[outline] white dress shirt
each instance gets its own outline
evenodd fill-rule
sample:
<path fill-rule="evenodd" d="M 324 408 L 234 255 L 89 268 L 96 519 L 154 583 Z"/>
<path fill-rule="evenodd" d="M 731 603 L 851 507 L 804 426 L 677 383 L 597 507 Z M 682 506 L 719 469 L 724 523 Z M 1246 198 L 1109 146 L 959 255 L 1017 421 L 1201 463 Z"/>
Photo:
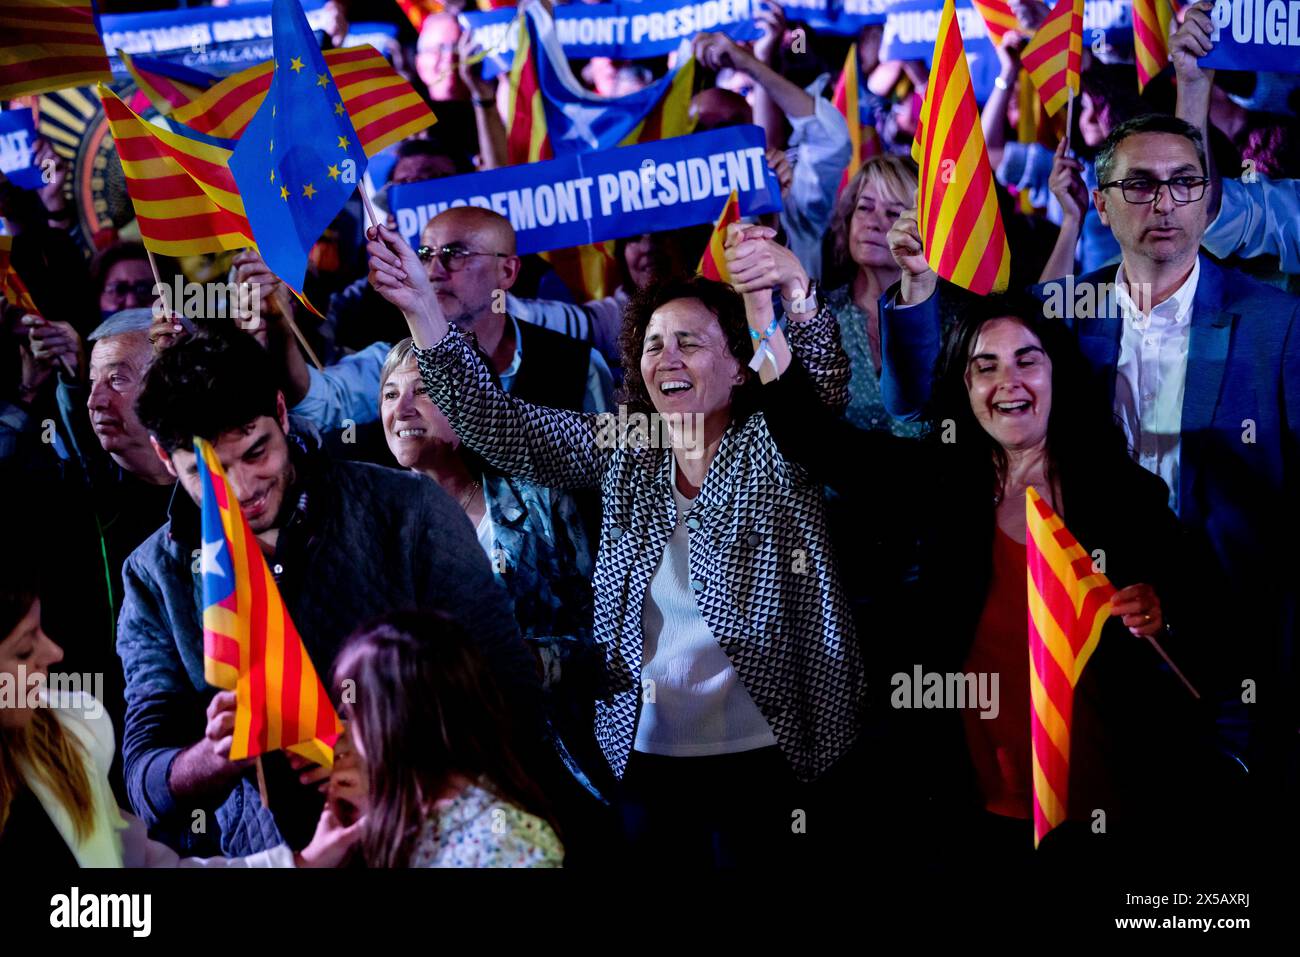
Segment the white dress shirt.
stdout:
<path fill-rule="evenodd" d="M 1185 390 L 1191 315 L 1200 271 L 1199 257 L 1187 279 L 1172 295 L 1143 315 L 1128 292 L 1124 265 L 1119 266 L 1116 278 L 1117 300 L 1122 313 L 1123 325 L 1115 391 L 1115 410 L 1123 424 L 1134 458 L 1147 470 L 1162 477 L 1170 489 L 1170 507 L 1178 513 L 1181 416 Z"/>

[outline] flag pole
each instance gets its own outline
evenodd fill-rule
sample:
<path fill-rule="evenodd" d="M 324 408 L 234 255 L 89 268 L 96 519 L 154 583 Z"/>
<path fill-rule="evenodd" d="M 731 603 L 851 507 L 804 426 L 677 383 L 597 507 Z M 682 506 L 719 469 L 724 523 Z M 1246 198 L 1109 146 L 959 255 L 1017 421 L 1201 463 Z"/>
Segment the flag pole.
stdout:
<path fill-rule="evenodd" d="M 261 802 L 263 808 L 269 810 L 269 804 L 262 755 L 258 754 L 255 759 L 255 763 L 259 794 Z"/>
<path fill-rule="evenodd" d="M 371 225 L 377 228 L 381 225 L 371 200 L 362 184 L 358 184 L 358 191 L 363 201 Z"/>
<path fill-rule="evenodd" d="M 1067 85 L 1067 122 L 1065 134 L 1067 149 L 1067 155 L 1070 153 L 1072 148 L 1070 142 L 1072 133 L 1074 104 L 1074 93 L 1073 88 Z"/>
<path fill-rule="evenodd" d="M 1192 695 L 1197 700 L 1201 700 L 1201 695 L 1185 676 L 1163 649 L 1154 636 L 1147 636 L 1147 640 L 1184 686 Z"/>

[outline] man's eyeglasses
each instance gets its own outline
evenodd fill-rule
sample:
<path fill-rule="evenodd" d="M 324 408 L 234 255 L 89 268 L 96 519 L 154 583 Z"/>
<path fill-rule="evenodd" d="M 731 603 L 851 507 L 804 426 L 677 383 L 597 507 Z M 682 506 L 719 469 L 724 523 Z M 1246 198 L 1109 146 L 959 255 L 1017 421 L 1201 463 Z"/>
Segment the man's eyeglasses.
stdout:
<path fill-rule="evenodd" d="M 510 254 L 495 252 L 481 252 L 469 250 L 455 244 L 450 244 L 435 248 L 425 245 L 420 246 L 415 252 L 421 262 L 426 264 L 436 257 L 446 271 L 454 272 L 464 267 L 472 256 L 489 256 L 501 258 L 509 258 Z"/>
<path fill-rule="evenodd" d="M 150 280 L 130 281 L 123 280 L 107 283 L 103 288 L 103 292 L 121 300 L 133 292 L 138 299 L 149 300 L 153 298 L 155 283 L 151 278 Z"/>
<path fill-rule="evenodd" d="M 1154 204 L 1157 200 L 1161 187 L 1167 187 L 1172 201 L 1179 206 L 1198 201 L 1203 197 L 1209 182 L 1208 177 L 1186 176 L 1179 176 L 1164 180 L 1160 180 L 1144 177 L 1117 180 L 1098 185 L 1102 189 L 1119 187 L 1126 202 L 1130 204 Z"/>

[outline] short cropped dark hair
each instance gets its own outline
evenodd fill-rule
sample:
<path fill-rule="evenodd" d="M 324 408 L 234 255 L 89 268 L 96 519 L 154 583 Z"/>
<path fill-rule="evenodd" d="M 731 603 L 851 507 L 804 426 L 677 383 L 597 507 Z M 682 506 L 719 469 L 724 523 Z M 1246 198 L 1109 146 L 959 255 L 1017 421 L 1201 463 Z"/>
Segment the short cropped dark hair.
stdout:
<path fill-rule="evenodd" d="M 1167 114 L 1147 113 L 1129 119 L 1115 126 L 1100 146 L 1095 159 L 1095 170 L 1099 184 L 1111 182 L 1115 161 L 1115 153 L 1119 145 L 1130 136 L 1142 133 L 1163 133 L 1180 135 L 1189 140 L 1194 147 L 1202 173 L 1207 175 L 1207 166 L 1204 139 L 1199 129 L 1184 120 Z"/>
<path fill-rule="evenodd" d="M 169 454 L 182 447 L 189 447 L 195 435 L 213 442 L 222 433 L 243 427 L 261 416 L 276 417 L 278 388 L 275 370 L 264 348 L 249 335 L 238 330 L 216 327 L 165 350 L 151 362 L 135 407 L 140 420 Z"/>
<path fill-rule="evenodd" d="M 625 309 L 619 341 L 620 356 L 624 371 L 623 398 L 631 411 L 651 412 L 653 408 L 647 387 L 641 376 L 640 365 L 646 331 L 654 311 L 673 300 L 697 298 L 717 319 L 727 342 L 727 348 L 745 370 L 754 352 L 743 299 L 729 284 L 694 275 L 690 276 L 672 276 L 653 282 L 633 296 Z M 757 407 L 758 377 L 751 376 L 732 393 L 732 421 L 744 421 Z"/>

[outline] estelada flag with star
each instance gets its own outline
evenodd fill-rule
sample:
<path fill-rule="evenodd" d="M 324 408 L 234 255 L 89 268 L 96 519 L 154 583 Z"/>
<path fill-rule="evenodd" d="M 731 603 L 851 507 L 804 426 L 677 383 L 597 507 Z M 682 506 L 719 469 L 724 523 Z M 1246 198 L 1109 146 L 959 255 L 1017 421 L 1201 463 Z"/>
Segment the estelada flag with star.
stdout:
<path fill-rule="evenodd" d="M 274 71 L 269 91 L 241 137 L 229 163 L 259 250 L 268 267 L 310 308 L 301 295 L 311 249 L 359 184 L 368 163 L 355 129 L 298 0 L 273 0 L 272 14 Z"/>
<path fill-rule="evenodd" d="M 235 691 L 237 700 L 230 760 L 238 760 L 285 748 L 324 766 L 333 766 L 333 747 L 343 727 L 287 610 L 258 543 L 227 482 L 223 468 L 211 444 L 196 437 L 195 448 L 202 491 L 202 540 L 200 567 L 203 601 L 204 666 L 206 682 L 216 687 Z"/>

